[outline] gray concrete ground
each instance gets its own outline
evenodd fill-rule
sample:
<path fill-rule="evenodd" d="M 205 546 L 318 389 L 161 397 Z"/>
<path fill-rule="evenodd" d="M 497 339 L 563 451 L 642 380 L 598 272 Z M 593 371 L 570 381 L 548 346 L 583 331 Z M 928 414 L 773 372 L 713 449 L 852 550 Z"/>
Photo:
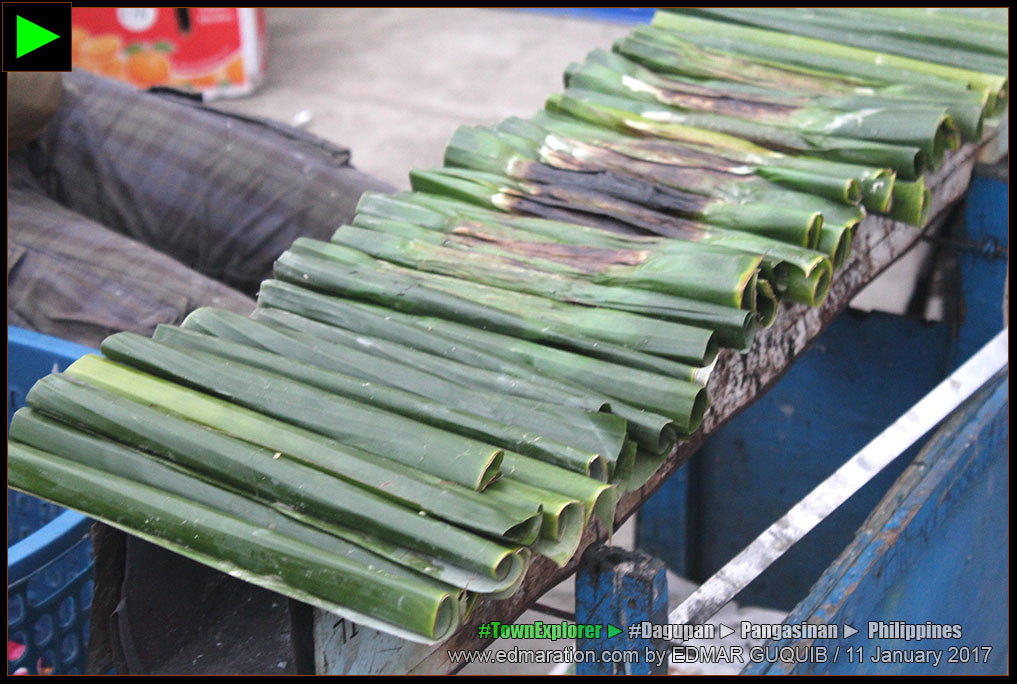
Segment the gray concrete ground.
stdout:
<path fill-rule="evenodd" d="M 581 60 L 592 47 L 606 46 L 627 32 L 626 26 L 506 10 L 462 9 L 314 9 L 268 9 L 269 45 L 269 74 L 263 87 L 250 98 L 216 102 L 217 107 L 289 121 L 304 109 L 313 116 L 306 129 L 353 150 L 353 162 L 358 168 L 400 188 L 408 188 L 407 172 L 412 168 L 440 165 L 445 144 L 460 124 L 491 124 L 508 115 L 529 115 L 541 107 L 547 95 L 561 89 L 563 68 L 571 61 Z"/>

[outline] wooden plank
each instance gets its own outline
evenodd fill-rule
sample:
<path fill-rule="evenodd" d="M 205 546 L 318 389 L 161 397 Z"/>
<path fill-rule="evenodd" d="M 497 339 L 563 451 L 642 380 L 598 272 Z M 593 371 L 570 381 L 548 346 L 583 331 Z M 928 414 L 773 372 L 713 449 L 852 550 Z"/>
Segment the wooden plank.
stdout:
<path fill-rule="evenodd" d="M 744 355 L 726 349 L 720 355 L 708 387 L 712 404 L 700 430 L 688 440 L 680 444 L 654 476 L 639 490 L 626 494 L 617 505 L 616 529 L 636 511 L 643 500 L 652 495 L 671 474 L 681 467 L 710 435 L 754 401 L 784 374 L 790 365 L 848 304 L 854 295 L 918 241 L 924 231 L 880 216 L 870 215 L 860 223 L 847 264 L 837 272 L 824 305 L 818 308 L 783 303 L 773 326 L 759 333 L 751 350 Z M 316 672 L 323 673 L 401 674 L 451 673 L 463 667 L 449 661 L 448 651 L 485 649 L 491 641 L 477 638 L 477 626 L 488 621 L 513 622 L 542 594 L 575 572 L 578 560 L 589 545 L 609 538 L 609 532 L 595 519 L 587 530 L 572 561 L 562 569 L 543 557 L 536 557 L 521 589 L 509 599 L 479 601 L 471 616 L 446 643 L 433 647 L 414 646 L 370 630 L 362 630 L 355 636 L 342 639 L 337 617 L 316 610 L 314 627 Z M 979 147 L 971 143 L 948 155 L 942 167 L 925 179 L 932 196 L 931 219 L 925 231 L 932 231 L 944 219 L 947 209 L 963 196 L 969 183 Z"/>

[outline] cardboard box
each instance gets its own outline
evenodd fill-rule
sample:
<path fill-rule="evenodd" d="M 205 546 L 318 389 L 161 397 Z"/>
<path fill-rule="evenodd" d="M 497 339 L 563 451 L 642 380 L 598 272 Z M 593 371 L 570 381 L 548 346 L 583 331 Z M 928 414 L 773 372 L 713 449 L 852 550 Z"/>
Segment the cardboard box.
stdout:
<path fill-rule="evenodd" d="M 211 7 L 191 8 L 105 8 L 73 7 L 72 12 L 72 59 L 74 66 L 130 83 L 140 88 L 162 85 L 203 93 L 206 99 L 244 95 L 253 91 L 263 79 L 266 67 L 266 29 L 263 9 Z"/>

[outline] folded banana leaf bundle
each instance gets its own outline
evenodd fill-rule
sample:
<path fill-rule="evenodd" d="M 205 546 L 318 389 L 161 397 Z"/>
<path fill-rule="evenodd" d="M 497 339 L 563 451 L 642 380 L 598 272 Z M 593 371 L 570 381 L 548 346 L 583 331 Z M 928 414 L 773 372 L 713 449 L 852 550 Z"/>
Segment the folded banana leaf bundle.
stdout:
<path fill-rule="evenodd" d="M 9 427 L 8 486 L 54 501 L 235 576 L 377 629 L 428 644 L 454 633 L 479 597 L 505 598 L 519 589 L 536 554 L 563 566 L 574 556 L 589 524 L 612 530 L 618 497 L 645 484 L 681 440 L 698 431 L 708 407 L 708 382 L 720 347 L 744 352 L 777 315 L 781 300 L 819 307 L 867 212 L 922 226 L 930 203 L 923 176 L 961 143 L 976 142 L 1007 103 L 1007 30 L 996 14 L 961 9 L 674 9 L 566 70 L 564 92 L 552 95 L 536 115 L 456 130 L 441 168 L 411 171 L 412 192 L 363 195 L 353 224 L 339 226 L 329 242 L 299 238 L 278 260 L 250 318 L 214 308 L 197 309 L 179 326 L 159 326 L 152 338 L 122 332 L 105 339 L 100 352 L 37 382 Z"/>

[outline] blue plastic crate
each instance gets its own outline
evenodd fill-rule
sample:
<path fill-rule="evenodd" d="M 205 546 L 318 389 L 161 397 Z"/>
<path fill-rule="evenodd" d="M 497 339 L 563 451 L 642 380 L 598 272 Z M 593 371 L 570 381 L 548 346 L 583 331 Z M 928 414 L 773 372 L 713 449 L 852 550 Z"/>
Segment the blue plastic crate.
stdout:
<path fill-rule="evenodd" d="M 91 543 L 89 533 L 91 520 L 79 514 L 21 493 L 8 490 L 8 674 L 18 671 L 30 674 L 80 674 L 84 671 L 89 615 L 93 588 Z M 48 374 L 62 369 L 81 356 L 96 351 L 87 347 L 8 325 L 8 381 L 9 421 L 15 410 L 24 405 L 24 398 L 35 381 Z"/>

